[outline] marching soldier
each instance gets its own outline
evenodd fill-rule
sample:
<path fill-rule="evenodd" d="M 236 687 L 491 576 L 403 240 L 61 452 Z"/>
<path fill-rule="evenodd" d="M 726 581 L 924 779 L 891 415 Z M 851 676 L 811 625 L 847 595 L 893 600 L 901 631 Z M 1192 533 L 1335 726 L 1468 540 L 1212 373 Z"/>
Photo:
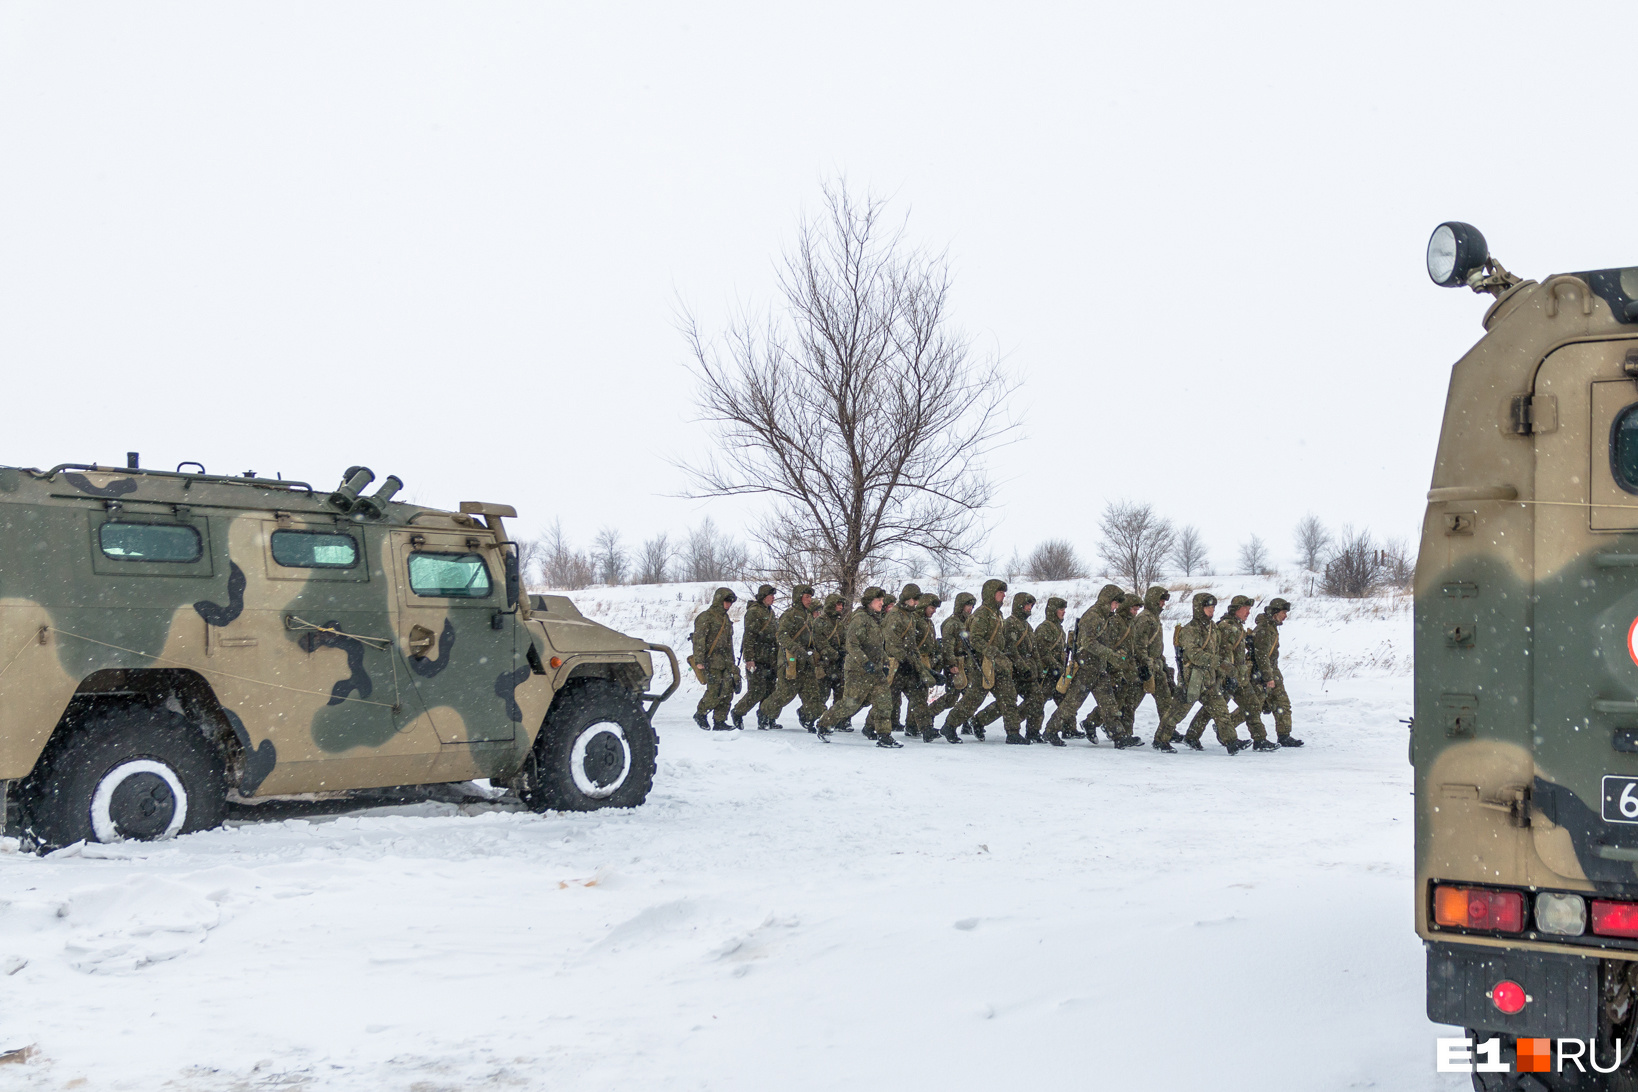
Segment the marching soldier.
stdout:
<path fill-rule="evenodd" d="M 1121 609 L 1116 612 L 1114 620 L 1125 625 L 1125 633 L 1118 638 L 1114 647 L 1123 654 L 1114 688 L 1113 702 L 1119 726 L 1114 737 L 1117 749 L 1141 746 L 1143 740 L 1135 735 L 1135 714 L 1144 692 L 1142 678 L 1143 651 L 1138 641 L 1136 624 L 1143 602 L 1135 593 L 1127 597 Z"/>
<path fill-rule="evenodd" d="M 1292 605 L 1284 598 L 1275 598 L 1269 602 L 1258 622 L 1252 641 L 1252 653 L 1255 672 L 1260 682 L 1259 700 L 1255 713 L 1248 709 L 1248 724 L 1253 724 L 1254 731 L 1262 728 L 1261 713 L 1266 709 L 1274 714 L 1278 745 L 1284 747 L 1300 747 L 1304 742 L 1292 735 L 1292 706 L 1284 685 L 1279 663 L 1279 628 L 1287 618 Z M 1266 729 L 1261 735 L 1266 739 Z"/>
<path fill-rule="evenodd" d="M 1143 694 L 1152 695 L 1160 721 L 1164 722 L 1172 700 L 1174 685 L 1171 668 L 1166 659 L 1163 632 L 1162 614 L 1171 594 L 1163 587 L 1156 585 L 1149 588 L 1144 597 L 1143 610 L 1134 621 L 1133 646 L 1138 665 L 1142 689 L 1132 709 L 1132 720 L 1134 724 L 1137 707 L 1141 705 Z"/>
<path fill-rule="evenodd" d="M 773 691 L 757 708 L 758 729 L 779 728 L 777 716 L 794 697 L 800 696 L 798 718 L 801 725 L 811 731 L 813 723 L 825 710 L 817 674 L 814 630 L 816 614 L 813 609 L 814 587 L 802 583 L 792 588 L 792 603 L 780 617 L 777 630 L 778 656 L 776 663 L 777 680 Z"/>
<path fill-rule="evenodd" d="M 902 589 L 897 603 L 884 616 L 882 627 L 888 651 L 891 680 L 891 731 L 902 727 L 899 717 L 902 695 L 909 694 L 912 711 L 917 703 L 916 691 L 919 691 L 921 707 L 925 709 L 927 688 L 931 683 L 931 672 L 919 666 L 916 622 L 921 616 L 920 604 L 921 592 L 918 585 L 908 582 Z M 913 728 L 919 733 L 919 725 Z"/>
<path fill-rule="evenodd" d="M 932 704 L 930 712 L 934 715 L 954 708 L 970 684 L 972 666 L 969 654 L 970 642 L 967 626 L 977 598 L 970 593 L 961 591 L 956 596 L 952 613 L 940 626 L 940 650 L 946 682 L 946 692 Z M 964 734 L 970 734 L 970 728 L 953 714 L 945 719 L 942 734 L 950 743 L 960 743 L 958 729 Z"/>
<path fill-rule="evenodd" d="M 770 584 L 762 584 L 758 590 L 756 600 L 745 611 L 741 656 L 745 671 L 749 677 L 745 693 L 735 705 L 732 712 L 735 728 L 742 729 L 745 715 L 769 696 L 774 686 L 774 662 L 777 656 L 777 623 L 772 608 L 776 592 Z"/>
<path fill-rule="evenodd" d="M 1056 711 L 1048 724 L 1048 732 L 1055 731 L 1062 737 L 1066 728 L 1073 728 L 1076 716 L 1087 695 L 1100 685 L 1115 654 L 1102 641 L 1113 611 L 1124 603 L 1125 595 L 1118 585 L 1107 584 L 1100 592 L 1096 600 L 1077 621 L 1077 640 L 1072 659 L 1064 677 L 1056 684 L 1061 694 Z M 1086 734 L 1090 742 L 1096 743 L 1095 728 Z"/>
<path fill-rule="evenodd" d="M 1067 609 L 1067 601 L 1057 596 L 1049 598 L 1044 618 L 1031 635 L 1031 642 L 1034 649 L 1038 668 L 1035 699 L 1026 698 L 1023 713 L 1027 735 L 1040 729 L 1045 715 L 1044 709 L 1047 699 L 1059 699 L 1056 686 L 1063 673 L 1065 663 L 1067 638 L 1062 625 Z M 1057 731 L 1048 728 L 1044 740 L 1054 746 L 1068 746 Z"/>
<path fill-rule="evenodd" d="M 947 717 L 946 724 L 960 724 L 972 717 L 987 694 L 991 695 L 1003 720 L 1009 743 L 1025 743 L 1019 730 L 1020 722 L 1010 662 L 1000 652 L 1003 623 L 1000 606 L 1006 595 L 1007 582 L 990 578 L 982 587 L 981 603 L 967 623 L 970 656 L 977 669 L 968 676 L 968 685 L 960 699 Z M 981 742 L 985 738 L 981 722 L 974 718 L 973 732 Z"/>
<path fill-rule="evenodd" d="M 922 596 L 919 615 L 916 620 L 916 641 L 917 661 L 936 685 L 943 671 L 937 631 L 931 620 L 942 601 L 938 595 L 929 593 Z M 924 742 L 931 742 L 940 735 L 934 726 L 935 707 L 928 701 L 927 689 L 923 687 L 918 704 L 913 691 L 909 691 L 912 703 L 908 715 L 908 722 L 920 731 Z"/>
<path fill-rule="evenodd" d="M 1010 665 L 1014 690 L 1021 700 L 1016 711 L 1021 722 L 1035 702 L 1037 713 L 1035 724 L 1021 739 L 1015 739 L 1013 729 L 1008 730 L 1007 743 L 1029 743 L 1044 742 L 1039 731 L 1039 706 L 1045 700 L 1035 701 L 1039 696 L 1039 668 L 1031 640 L 1032 632 L 1028 619 L 1037 600 L 1028 591 L 1013 595 L 1011 614 L 1002 624 L 999 652 Z M 975 727 L 986 727 L 1004 715 L 1005 709 L 999 704 L 993 702 L 974 718 Z"/>
<path fill-rule="evenodd" d="M 829 593 L 821 603 L 816 603 L 813 615 L 813 643 L 815 655 L 816 675 L 821 707 L 826 707 L 841 696 L 841 653 L 837 638 L 841 635 L 837 607 L 843 604 L 839 593 Z M 814 730 L 811 720 L 807 725 L 810 732 Z"/>
<path fill-rule="evenodd" d="M 1249 709 L 1255 705 L 1260 713 L 1261 703 L 1254 693 L 1251 664 L 1244 624 L 1254 601 L 1243 594 L 1232 597 L 1226 617 L 1216 621 L 1213 626 L 1218 632 L 1218 650 L 1223 663 L 1222 672 L 1224 676 L 1221 687 L 1225 694 L 1225 707 L 1229 696 L 1233 697 L 1236 707 L 1231 714 L 1229 725 L 1231 729 L 1249 720 Z M 1255 724 L 1250 726 L 1253 750 L 1263 752 L 1278 750 L 1276 744 L 1268 741 L 1259 716 Z M 1201 721 L 1205 714 L 1203 710 L 1194 717 L 1195 722 Z M 1195 725 L 1191 722 L 1191 732 Z"/>
<path fill-rule="evenodd" d="M 828 742 L 832 728 L 868 704 L 867 724 L 875 729 L 877 746 L 885 748 L 903 747 L 890 733 L 887 707 L 890 699 L 890 678 L 888 672 L 888 650 L 882 628 L 882 614 L 887 593 L 878 586 L 866 588 L 861 598 L 862 609 L 854 611 L 847 625 L 843 697 L 818 719 L 816 727 L 819 738 Z"/>
<path fill-rule="evenodd" d="M 705 689 L 694 715 L 695 722 L 702 729 L 729 730 L 727 721 L 732 700 L 740 685 L 740 674 L 733 657 L 733 624 L 727 610 L 737 599 L 731 589 L 721 586 L 714 593 L 711 605 L 696 617 L 692 638 L 692 651 L 688 662 Z"/>
<path fill-rule="evenodd" d="M 1214 595 L 1201 591 L 1193 597 L 1193 616 L 1190 622 L 1179 627 L 1174 637 L 1174 647 L 1180 663 L 1180 687 L 1182 692 L 1156 734 L 1157 749 L 1169 752 L 1176 726 L 1197 702 L 1215 726 L 1218 738 L 1232 756 L 1250 744 L 1237 738 L 1219 688 L 1222 664 L 1217 646 L 1217 635 L 1212 623 L 1217 601 Z M 1203 750 L 1199 738 L 1204 724 L 1196 717 L 1183 741 L 1194 750 Z"/>

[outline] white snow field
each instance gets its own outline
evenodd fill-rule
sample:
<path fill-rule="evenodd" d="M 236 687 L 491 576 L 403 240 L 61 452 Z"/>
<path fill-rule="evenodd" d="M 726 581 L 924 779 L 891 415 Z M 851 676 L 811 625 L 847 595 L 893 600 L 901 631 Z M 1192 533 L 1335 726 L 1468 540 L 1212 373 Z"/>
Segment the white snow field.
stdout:
<path fill-rule="evenodd" d="M 1300 595 L 1283 641 L 1303 749 L 1230 757 L 1219 747 L 1167 756 L 1145 748 L 920 744 L 886 752 L 850 735 L 829 746 L 796 729 L 707 733 L 689 721 L 698 690 L 687 686 L 658 715 L 662 759 L 650 803 L 635 811 L 539 815 L 479 799 L 246 822 L 164 843 L 70 848 L 46 858 L 0 851 L 0 1050 L 25 1050 L 0 1068 L 0 1088 L 441 1090 L 446 1089 L 986 1089 L 1023 1087 L 1176 1090 L 1459 1089 L 1467 1078 L 1434 1073 L 1434 1026 L 1423 1015 L 1423 953 L 1412 927 L 1412 797 L 1403 717 L 1410 714 L 1410 614 L 1403 599 L 1336 603 Z M 707 588 L 691 585 L 576 592 L 587 611 L 632 631 L 677 639 Z M 1214 591 L 1275 595 L 1285 583 L 1216 577 Z"/>

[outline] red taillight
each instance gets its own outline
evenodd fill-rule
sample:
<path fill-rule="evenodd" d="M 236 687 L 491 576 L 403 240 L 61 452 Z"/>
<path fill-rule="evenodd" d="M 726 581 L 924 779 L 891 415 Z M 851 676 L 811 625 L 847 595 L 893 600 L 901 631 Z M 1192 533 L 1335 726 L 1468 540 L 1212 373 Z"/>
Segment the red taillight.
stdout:
<path fill-rule="evenodd" d="M 1489 996 L 1496 1008 L 1504 1014 L 1513 1015 L 1521 1011 L 1529 999 L 1521 985 L 1510 980 L 1503 980 L 1495 985 L 1490 992 Z"/>
<path fill-rule="evenodd" d="M 1625 937 L 1638 937 L 1638 903 L 1593 900 L 1591 904 L 1592 933 L 1599 935 Z"/>
<path fill-rule="evenodd" d="M 1520 892 L 1438 885 L 1434 889 L 1435 921 L 1442 926 L 1502 932 L 1522 932 L 1523 926 L 1524 897 Z"/>

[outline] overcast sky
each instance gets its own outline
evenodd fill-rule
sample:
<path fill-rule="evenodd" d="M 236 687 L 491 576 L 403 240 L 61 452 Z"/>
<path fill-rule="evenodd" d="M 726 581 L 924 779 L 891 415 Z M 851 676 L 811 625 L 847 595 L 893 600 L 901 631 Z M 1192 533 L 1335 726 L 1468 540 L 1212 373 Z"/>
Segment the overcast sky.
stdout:
<path fill-rule="evenodd" d="M 1509 269 L 1528 277 L 1638 262 L 1638 224 L 1625 212 L 1638 154 L 1630 145 L 1632 5 L 821 4 L 0 3 L 0 344 L 10 409 L 0 463 L 194 460 L 215 472 L 278 471 L 327 489 L 352 462 L 401 476 L 419 503 L 513 502 L 527 531 L 557 517 L 582 542 L 606 524 L 635 539 L 711 516 L 732 527 L 750 509 L 676 499 L 686 484 L 668 461 L 703 451 L 675 317 L 681 304 L 715 328 L 739 305 L 770 302 L 774 259 L 832 175 L 891 196 L 918 241 L 949 249 L 960 324 L 1021 375 L 1019 440 L 995 456 L 994 554 L 1062 535 L 1095 555 L 1097 514 L 1109 498 L 1137 498 L 1203 530 L 1220 570 L 1246 535 L 1260 533 L 1288 560 L 1292 525 L 1305 512 L 1402 536 L 1419 527 L 1450 365 L 1478 336 L 1487 298 L 1433 288 L 1422 269 L 1426 235 L 1445 218 L 1474 222 Z"/>

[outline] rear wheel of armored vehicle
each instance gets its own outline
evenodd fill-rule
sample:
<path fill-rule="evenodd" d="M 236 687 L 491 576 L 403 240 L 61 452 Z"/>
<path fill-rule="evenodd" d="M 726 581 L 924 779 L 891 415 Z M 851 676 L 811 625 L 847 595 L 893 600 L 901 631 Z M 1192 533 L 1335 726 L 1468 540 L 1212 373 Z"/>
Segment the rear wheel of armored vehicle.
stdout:
<path fill-rule="evenodd" d="M 539 810 L 590 810 L 609 807 L 636 807 L 644 802 L 652 785 L 657 759 L 657 738 L 637 696 L 627 688 L 599 679 L 570 684 L 554 703 L 535 747 L 537 787 L 530 795 L 530 804 Z"/>
<path fill-rule="evenodd" d="M 40 769 L 25 782 L 23 796 L 28 828 L 44 848 L 55 848 L 79 841 L 104 842 L 160 840 L 217 826 L 224 819 L 226 800 L 226 768 L 219 749 L 186 717 L 166 709 L 125 708 L 98 715 L 70 729 L 71 734 L 49 749 Z"/>

